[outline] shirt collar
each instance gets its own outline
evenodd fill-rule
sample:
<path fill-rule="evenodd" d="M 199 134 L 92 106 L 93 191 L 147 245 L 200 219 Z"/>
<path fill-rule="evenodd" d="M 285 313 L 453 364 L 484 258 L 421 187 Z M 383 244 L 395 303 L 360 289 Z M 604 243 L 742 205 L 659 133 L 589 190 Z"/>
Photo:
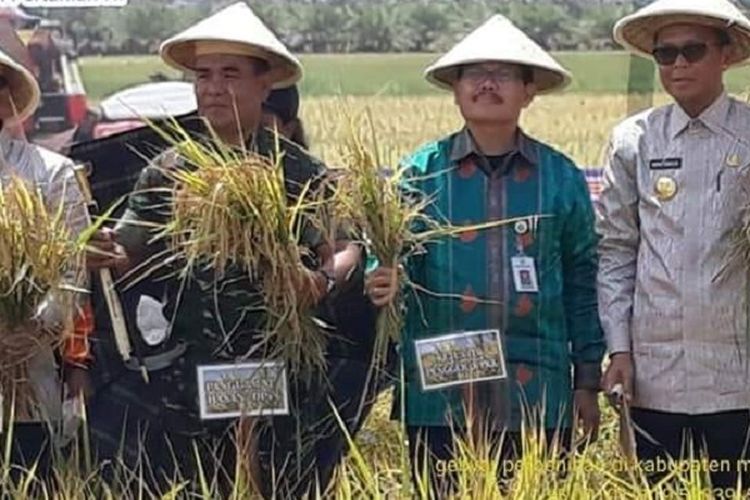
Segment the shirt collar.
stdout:
<path fill-rule="evenodd" d="M 473 154 L 478 157 L 485 157 L 482 153 L 474 140 L 468 127 L 464 127 L 454 138 L 451 150 L 450 157 L 451 161 L 458 162 Z M 514 147 L 507 153 L 518 153 L 531 165 L 536 165 L 538 162 L 537 152 L 533 141 L 518 127 L 516 135 Z"/>
<path fill-rule="evenodd" d="M 730 110 L 731 102 L 725 90 L 717 99 L 696 118 L 692 118 L 676 103 L 672 105 L 671 129 L 670 134 L 672 139 L 675 138 L 688 127 L 691 122 L 696 121 L 700 122 L 714 132 L 720 132 L 722 129 L 722 124 L 725 123 Z"/>

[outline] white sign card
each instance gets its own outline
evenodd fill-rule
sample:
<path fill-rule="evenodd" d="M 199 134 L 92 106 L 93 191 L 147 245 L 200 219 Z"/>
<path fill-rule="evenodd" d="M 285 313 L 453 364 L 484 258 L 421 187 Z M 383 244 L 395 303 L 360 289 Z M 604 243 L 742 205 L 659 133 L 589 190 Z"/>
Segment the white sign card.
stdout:
<path fill-rule="evenodd" d="M 416 354 L 422 387 L 424 391 L 434 390 L 452 386 L 476 382 L 506 378 L 507 376 L 502 344 L 499 330 L 483 330 L 454 333 L 415 341 Z"/>
<path fill-rule="evenodd" d="M 197 371 L 200 412 L 201 419 L 206 420 L 252 416 L 288 415 L 289 411 L 286 366 L 282 361 L 263 361 L 216 365 L 199 365 Z"/>

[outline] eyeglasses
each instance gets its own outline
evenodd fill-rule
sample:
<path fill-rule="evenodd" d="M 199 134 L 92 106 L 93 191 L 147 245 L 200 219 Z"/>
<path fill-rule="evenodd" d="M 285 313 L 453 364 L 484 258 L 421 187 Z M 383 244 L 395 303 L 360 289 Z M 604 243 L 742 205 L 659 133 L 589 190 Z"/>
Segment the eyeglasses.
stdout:
<path fill-rule="evenodd" d="M 483 81 L 487 78 L 499 83 L 503 83 L 521 80 L 521 72 L 512 68 L 500 68 L 489 70 L 480 66 L 468 66 L 461 69 L 460 78 L 473 83 L 478 83 Z"/>
<path fill-rule="evenodd" d="M 694 63 L 699 61 L 705 57 L 709 44 L 701 42 L 702 43 L 690 43 L 680 47 L 671 45 L 656 47 L 652 50 L 652 54 L 657 63 L 662 66 L 673 65 L 676 61 L 680 53 L 688 63 Z"/>

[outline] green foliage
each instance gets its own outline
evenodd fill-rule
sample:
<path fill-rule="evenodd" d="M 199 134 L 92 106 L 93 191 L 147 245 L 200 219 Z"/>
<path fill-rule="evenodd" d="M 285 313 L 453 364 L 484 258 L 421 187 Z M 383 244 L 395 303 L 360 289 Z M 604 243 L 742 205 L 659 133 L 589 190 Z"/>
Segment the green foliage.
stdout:
<path fill-rule="evenodd" d="M 441 51 L 492 15 L 500 13 L 506 15 L 544 47 L 554 50 L 587 49 L 613 47 L 611 29 L 616 19 L 628 12 L 632 12 L 641 1 L 631 0 L 494 0 L 274 0 L 245 0 L 294 52 L 424 52 Z M 231 2 L 227 0 L 130 0 L 128 7 L 118 8 L 34 9 L 34 13 L 59 19 L 73 38 L 79 54 L 143 54 L 155 52 L 161 41 Z"/>

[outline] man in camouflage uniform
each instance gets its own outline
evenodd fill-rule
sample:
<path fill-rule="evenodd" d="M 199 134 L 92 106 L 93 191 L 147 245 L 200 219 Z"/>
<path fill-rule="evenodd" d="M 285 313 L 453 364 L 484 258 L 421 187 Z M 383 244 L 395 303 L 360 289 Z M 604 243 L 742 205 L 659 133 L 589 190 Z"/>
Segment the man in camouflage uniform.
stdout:
<path fill-rule="evenodd" d="M 244 270 L 232 264 L 218 280 L 212 271 L 197 267 L 185 282 L 164 281 L 165 315 L 171 322 L 162 335 L 133 340 L 135 356 L 127 364 L 125 373 L 100 391 L 90 402 L 88 413 L 99 459 L 114 458 L 121 449 L 127 466 L 136 465 L 141 445 L 145 443 L 155 483 L 174 477 L 176 460 L 186 479 L 195 479 L 193 442 L 197 444 L 202 467 L 209 470 L 215 464 L 224 469 L 217 472 L 225 488 L 231 485 L 235 470 L 236 448 L 233 438 L 237 427 L 232 420 L 200 420 L 196 371 L 198 365 L 228 363 L 242 358 L 256 345 L 264 317 L 260 292 Z M 276 152 L 276 139 L 271 131 L 260 128 L 261 105 L 273 86 L 286 86 L 301 78 L 301 65 L 244 4 L 234 4 L 162 44 L 161 55 L 167 63 L 194 74 L 199 113 L 223 142 L 269 156 Z M 303 419 L 316 413 L 305 409 L 317 402 L 299 401 L 297 395 L 316 393 L 310 387 L 322 382 L 311 376 L 311 380 L 290 379 L 291 416 L 267 418 L 254 441 L 260 470 L 255 469 L 255 479 L 265 496 L 277 494 L 287 497 L 300 494 L 308 485 L 307 475 L 313 466 L 303 443 L 299 442 L 301 428 L 309 433 L 314 423 Z M 163 169 L 188 167 L 170 150 L 144 170 L 130 198 L 126 213 L 113 234 L 100 234 L 100 241 L 117 255 L 111 263 L 124 269 L 144 262 L 165 249 L 165 242 L 153 240 L 154 233 L 141 223 L 162 225 L 170 219 L 170 201 L 162 188 L 168 185 Z M 347 273 L 333 266 L 333 250 L 318 231 L 308 227 L 303 230 L 299 244 L 311 250 L 316 260 L 309 264 L 300 295 L 314 305 Z M 324 175 L 324 166 L 293 143 L 279 139 L 288 196 L 293 201 L 300 193 L 301 186 Z M 140 373 L 148 371 L 149 384 L 145 383 Z"/>

